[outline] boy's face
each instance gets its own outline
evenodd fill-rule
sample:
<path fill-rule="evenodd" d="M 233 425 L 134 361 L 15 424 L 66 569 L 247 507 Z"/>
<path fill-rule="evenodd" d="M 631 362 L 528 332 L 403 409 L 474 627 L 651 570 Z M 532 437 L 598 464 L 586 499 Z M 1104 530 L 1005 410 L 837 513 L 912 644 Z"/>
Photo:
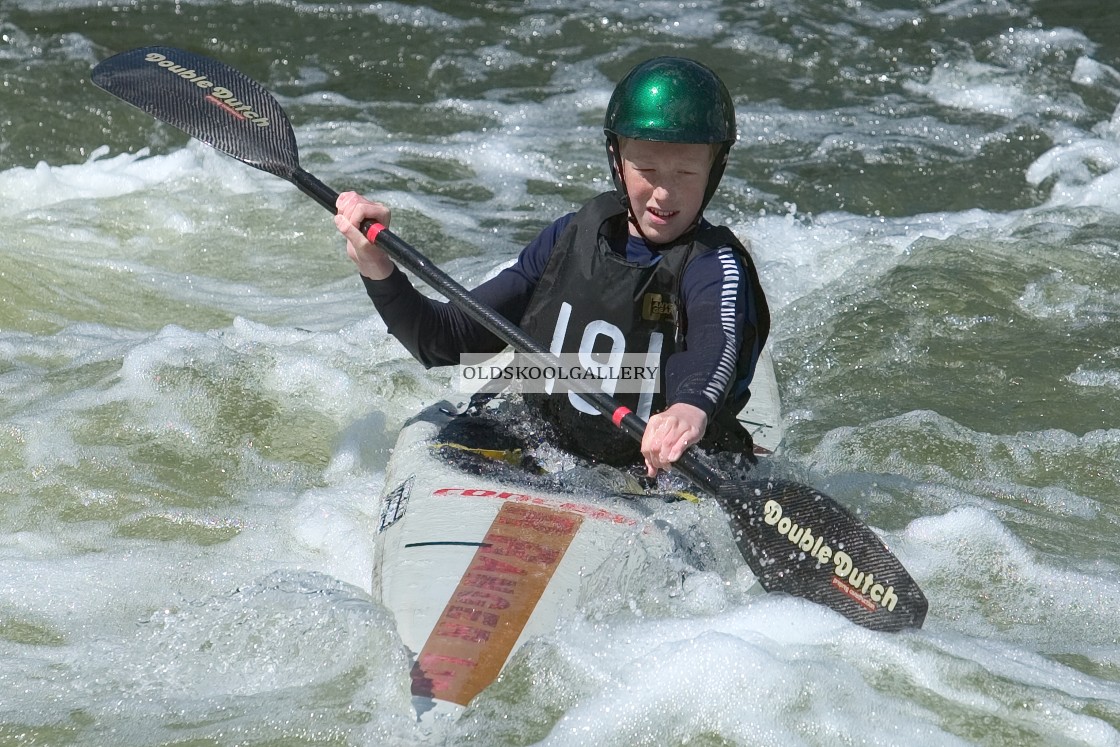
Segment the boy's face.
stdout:
<path fill-rule="evenodd" d="M 691 227 L 701 208 L 713 159 L 713 146 L 706 144 L 688 144 L 634 140 L 622 138 L 620 143 L 623 176 L 634 216 L 646 238 L 657 243 L 668 243 L 678 238 Z M 629 229 L 632 235 L 641 236 L 632 223 Z"/>

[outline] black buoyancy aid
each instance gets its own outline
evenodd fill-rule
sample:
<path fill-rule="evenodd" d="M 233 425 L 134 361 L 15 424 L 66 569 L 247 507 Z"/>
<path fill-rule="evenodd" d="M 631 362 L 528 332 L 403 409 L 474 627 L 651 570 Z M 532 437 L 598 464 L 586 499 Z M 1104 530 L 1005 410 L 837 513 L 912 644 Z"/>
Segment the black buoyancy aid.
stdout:
<path fill-rule="evenodd" d="M 681 299 L 681 282 L 688 263 L 701 253 L 732 246 L 750 282 L 754 301 L 754 335 L 745 333 L 730 391 L 753 374 L 754 364 L 770 329 L 769 313 L 755 267 L 746 249 L 728 228 L 708 226 L 686 235 L 683 242 L 659 247 L 660 260 L 649 267 L 630 262 L 611 248 L 611 242 L 626 241 L 628 214 L 617 193 L 609 191 L 592 199 L 573 217 L 553 246 L 548 263 L 519 323 L 528 334 L 555 353 L 594 352 L 599 358 L 623 348 L 629 362 L 638 359 L 659 366 L 658 391 L 621 391 L 616 382 L 603 382 L 604 390 L 644 419 L 666 407 L 663 374 L 668 357 L 684 347 L 686 324 Z M 607 463 L 622 465 L 641 459 L 638 444 L 571 392 L 551 395 L 526 395 L 525 399 L 558 427 L 561 447 Z M 718 448 L 750 451 L 750 437 L 743 428 L 737 442 L 724 443 L 735 412 L 721 418 L 722 409 L 709 426 L 708 435 L 719 438 Z M 731 403 L 737 412 L 749 394 L 742 385 Z"/>

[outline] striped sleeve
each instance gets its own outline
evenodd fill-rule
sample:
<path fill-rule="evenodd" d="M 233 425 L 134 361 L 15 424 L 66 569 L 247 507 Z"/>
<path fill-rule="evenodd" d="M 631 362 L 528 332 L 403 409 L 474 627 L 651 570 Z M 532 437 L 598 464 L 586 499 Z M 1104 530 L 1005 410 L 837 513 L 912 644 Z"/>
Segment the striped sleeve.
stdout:
<path fill-rule="evenodd" d="M 739 301 L 741 295 L 742 276 L 739 264 L 730 248 L 725 247 L 717 251 L 721 273 L 719 291 L 719 318 L 722 335 L 722 340 L 716 365 L 708 385 L 704 391 L 704 395 L 715 404 L 721 403 L 731 383 L 737 363 L 741 312 Z"/>
<path fill-rule="evenodd" d="M 725 402 L 736 375 L 739 349 L 744 338 L 744 327 L 749 324 L 747 312 L 747 278 L 732 248 L 725 247 L 695 258 L 688 266 L 682 279 L 682 296 L 687 324 L 684 349 L 673 354 L 666 363 L 665 394 L 668 405 L 682 402 L 698 407 L 711 417 Z"/>

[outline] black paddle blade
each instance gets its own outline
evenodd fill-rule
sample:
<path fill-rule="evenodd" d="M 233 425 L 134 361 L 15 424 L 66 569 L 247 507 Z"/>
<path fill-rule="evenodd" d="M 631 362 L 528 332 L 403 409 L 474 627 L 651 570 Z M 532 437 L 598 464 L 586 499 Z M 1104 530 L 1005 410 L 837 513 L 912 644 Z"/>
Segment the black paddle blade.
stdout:
<path fill-rule="evenodd" d="M 289 180 L 299 169 L 297 143 L 287 116 L 271 94 L 257 82 L 221 62 L 177 48 L 153 46 L 130 50 L 104 60 L 95 67 L 90 77 L 97 86 L 211 146 L 247 164 Z"/>
<path fill-rule="evenodd" d="M 787 481 L 727 482 L 719 490 L 719 499 L 729 517 L 736 542 L 749 565 L 767 592 L 783 592 L 827 606 L 862 626 L 876 631 L 895 632 L 907 628 L 921 628 L 929 605 L 921 589 L 877 535 L 836 501 L 808 486 Z"/>

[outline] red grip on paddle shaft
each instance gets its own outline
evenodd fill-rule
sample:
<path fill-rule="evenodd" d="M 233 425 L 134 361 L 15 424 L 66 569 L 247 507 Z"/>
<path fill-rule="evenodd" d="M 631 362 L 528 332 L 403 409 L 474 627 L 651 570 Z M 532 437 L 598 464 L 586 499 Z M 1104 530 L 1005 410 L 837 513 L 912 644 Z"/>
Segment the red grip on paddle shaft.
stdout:
<path fill-rule="evenodd" d="M 382 231 L 386 229 L 384 225 L 378 222 L 368 222 L 362 222 L 361 229 L 370 243 L 376 243 L 377 238 Z"/>

